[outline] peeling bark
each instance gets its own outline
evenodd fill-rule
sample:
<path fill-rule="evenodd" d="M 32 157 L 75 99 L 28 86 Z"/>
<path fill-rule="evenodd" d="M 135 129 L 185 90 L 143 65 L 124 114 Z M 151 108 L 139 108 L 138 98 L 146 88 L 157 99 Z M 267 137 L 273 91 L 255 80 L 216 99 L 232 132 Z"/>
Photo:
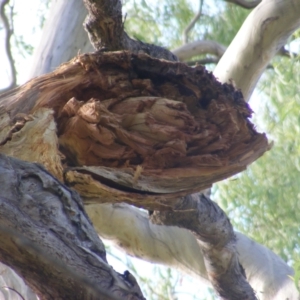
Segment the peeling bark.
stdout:
<path fill-rule="evenodd" d="M 174 197 L 178 197 L 210 187 L 212 183 L 237 173 L 259 157 L 269 148 L 265 135 L 257 133 L 248 119 L 251 115 L 251 109 L 243 100 L 241 94 L 228 84 L 222 85 L 209 73 L 203 67 L 191 68 L 184 64 L 157 60 L 143 54 L 136 55 L 128 52 L 99 53 L 80 56 L 62 66 L 54 72 L 34 79 L 25 85 L 4 95 L 0 99 L 4 104 L 7 118 L 3 125 L 0 150 L 4 149 L 6 154 L 12 154 L 25 160 L 23 136 L 34 136 L 35 142 L 29 141 L 28 151 L 31 156 L 26 159 L 34 160 L 35 156 L 56 176 L 62 179 L 61 168 L 65 169 L 65 181 L 86 198 L 108 198 L 117 202 L 126 202 L 150 209 L 165 209 Z M 57 138 L 55 134 L 54 121 L 57 125 Z"/>

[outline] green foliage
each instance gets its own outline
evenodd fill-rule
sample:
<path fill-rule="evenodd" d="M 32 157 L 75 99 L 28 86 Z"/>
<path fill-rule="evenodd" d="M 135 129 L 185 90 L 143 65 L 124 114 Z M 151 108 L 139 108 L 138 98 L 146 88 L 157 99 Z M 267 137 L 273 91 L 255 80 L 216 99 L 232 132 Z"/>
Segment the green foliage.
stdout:
<path fill-rule="evenodd" d="M 197 12 L 199 5 L 187 0 L 179 0 L 175 1 L 169 0 L 153 1 L 136 0 L 132 1 L 126 1 L 123 9 L 126 14 L 125 28 L 129 34 L 139 40 L 164 46 L 172 49 L 181 45 L 184 31 Z M 202 14 L 195 26 L 191 31 L 189 35 L 189 40 L 192 41 L 204 39 L 209 39 L 217 41 L 228 46 L 250 11 L 239 7 L 233 4 L 224 4 L 224 1 L 218 0 L 213 0 L 208 3 L 204 1 L 202 10 Z"/>
<path fill-rule="evenodd" d="M 294 265 L 295 275 L 293 279 L 298 290 L 300 293 L 300 260 L 298 260 Z"/>
<path fill-rule="evenodd" d="M 125 30 L 133 37 L 144 42 L 152 43 L 166 47 L 171 48 L 181 45 L 181 37 L 182 33 L 193 17 L 195 13 L 191 6 L 191 2 L 187 0 L 179 0 L 175 1 L 167 0 L 155 1 L 135 0 L 133 1 L 127 1 L 124 6 L 123 10 L 126 14 Z"/>
<path fill-rule="evenodd" d="M 293 262 L 299 259 L 299 252 L 300 232 L 299 228 L 300 212 L 300 130 L 300 96 L 299 92 L 300 80 L 300 64 L 298 60 L 289 58 L 276 58 L 273 62 L 274 69 L 268 72 L 260 86 L 267 97 L 263 97 L 262 113 L 264 122 L 263 126 L 269 134 L 270 139 L 274 141 L 274 145 L 272 149 L 255 163 L 245 172 L 234 180 L 228 180 L 223 183 L 218 184 L 218 190 L 217 195 L 232 221 L 235 228 L 245 233 L 274 251 L 287 261 Z"/>
<path fill-rule="evenodd" d="M 206 23 L 209 24 L 209 29 L 204 36 L 204 39 L 213 40 L 217 41 L 222 44 L 226 46 L 230 44 L 233 39 L 246 18 L 251 11 L 242 8 L 236 5 L 231 3 L 227 3 L 224 6 L 224 1 L 217 0 L 215 1 L 223 4 L 223 8 L 219 10 L 217 14 L 213 15 L 206 16 Z"/>

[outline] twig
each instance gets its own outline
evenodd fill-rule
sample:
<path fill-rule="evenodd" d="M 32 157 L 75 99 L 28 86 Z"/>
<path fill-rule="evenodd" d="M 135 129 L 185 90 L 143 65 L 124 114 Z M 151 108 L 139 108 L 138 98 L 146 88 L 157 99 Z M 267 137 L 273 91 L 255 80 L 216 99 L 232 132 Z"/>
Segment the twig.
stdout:
<path fill-rule="evenodd" d="M 192 28 L 194 27 L 196 23 L 200 18 L 202 13 L 203 1 L 204 0 L 200 0 L 199 3 L 199 8 L 197 13 L 185 29 L 183 33 L 183 42 L 184 44 L 188 43 L 188 35 Z"/>
<path fill-rule="evenodd" d="M 218 57 L 219 59 L 223 55 L 226 49 L 226 47 L 219 43 L 215 41 L 207 40 L 200 40 L 202 41 L 197 41 L 186 44 L 177 48 L 171 51 L 182 61 L 186 61 L 194 56 L 205 54 L 212 54 Z"/>
<path fill-rule="evenodd" d="M 248 0 L 225 0 L 226 2 L 230 2 L 247 9 L 251 9 L 257 6 L 262 0 L 246 1 Z"/>
<path fill-rule="evenodd" d="M 0 92 L 3 92 L 7 91 L 16 86 L 16 70 L 14 60 L 11 52 L 10 39 L 13 33 L 13 26 L 9 24 L 9 21 L 5 13 L 5 7 L 9 2 L 9 0 L 2 0 L 0 3 L 0 18 L 2 21 L 4 28 L 4 47 L 5 51 L 9 64 L 11 76 L 11 81 L 8 86 L 0 90 Z"/>

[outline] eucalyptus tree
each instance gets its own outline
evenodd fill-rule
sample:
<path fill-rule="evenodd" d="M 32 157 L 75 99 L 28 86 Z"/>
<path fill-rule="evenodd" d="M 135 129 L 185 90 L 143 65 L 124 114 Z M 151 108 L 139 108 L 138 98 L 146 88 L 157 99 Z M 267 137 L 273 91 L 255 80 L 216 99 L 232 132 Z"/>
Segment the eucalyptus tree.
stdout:
<path fill-rule="evenodd" d="M 202 10 L 206 8 L 202 2 L 193 20 L 192 10 L 185 1 L 178 1 L 178 6 L 164 6 L 164 11 L 160 5 L 151 14 L 157 16 L 175 15 L 178 19 L 168 24 L 167 19 L 163 17 L 163 22 L 166 28 L 175 25 L 183 36 L 184 45 L 180 45 L 176 36 L 169 36 L 162 32 L 155 35 L 155 31 L 161 30 L 155 22 L 149 22 L 153 28 L 150 33 L 151 42 L 173 47 L 173 53 L 183 60 L 189 60 L 194 57 L 196 61 L 212 63 L 218 63 L 213 73 L 222 82 L 233 81 L 234 85 L 243 92 L 245 99 L 249 99 L 261 75 L 274 55 L 280 51 L 286 53 L 282 49 L 287 40 L 299 25 L 299 15 L 300 3 L 296 1 L 271 1 L 253 2 L 254 10 L 249 14 L 233 5 L 221 7 L 220 20 L 210 23 L 212 18 L 217 18 L 217 13 L 209 18 Z M 154 225 L 146 213 L 127 204 L 94 204 L 86 204 L 86 209 L 100 235 L 112 240 L 130 254 L 154 262 L 163 263 L 182 270 L 202 279 L 211 281 L 215 287 L 206 255 L 202 256 L 207 246 L 199 236 L 195 236 L 185 229 L 167 226 L 167 224 L 180 225 L 170 221 L 167 215 L 160 214 L 158 219 L 165 221 L 163 226 Z M 49 19 L 46 25 L 42 41 L 35 54 L 35 60 L 30 77 L 52 71 L 57 65 L 70 59 L 80 50 L 84 53 L 92 48 L 81 25 L 86 15 L 82 1 L 63 1 L 53 3 Z M 245 270 L 247 279 L 256 292 L 257 296 L 262 299 L 277 299 L 299 297 L 290 276 L 294 273 L 283 261 L 272 252 L 241 234 L 236 232 L 239 259 Z M 106 36 L 100 33 L 100 42 L 110 50 L 128 49 L 172 60 L 174 57 L 163 49 L 157 55 L 156 48 L 151 53 L 151 47 L 140 41 L 133 42 L 134 46 L 128 46 L 132 40 L 122 34 L 119 39 L 119 45 L 114 47 L 110 39 L 115 39 L 111 36 Z M 146 26 L 139 18 L 140 12 L 136 17 L 128 15 L 127 31 L 144 41 L 148 40 L 135 28 L 139 21 Z M 235 246 L 231 249 L 231 240 L 217 254 L 227 270 L 226 253 L 235 253 Z M 107 14 L 102 17 L 102 23 L 109 28 L 114 26 L 114 15 L 104 10 Z M 247 17 L 236 36 L 234 31 L 242 15 Z M 86 26 L 94 43 L 99 43 L 97 33 Z M 239 218 L 235 221 L 252 227 L 251 221 Z M 226 27 L 222 22 L 228 20 L 230 15 L 230 22 L 224 22 L 233 25 L 228 27 L 228 34 L 222 34 Z M 212 41 L 207 39 L 218 35 L 218 28 L 221 39 Z M 221 192 L 222 197 L 229 203 L 231 199 Z M 151 6 L 144 4 L 141 9 L 151 10 Z M 193 28 L 199 18 L 204 23 Z M 182 8 L 183 12 L 181 20 L 178 8 Z M 99 1 L 108 8 L 111 4 Z M 127 3 L 132 13 L 131 3 Z M 202 39 L 192 41 L 197 36 Z M 157 214 L 151 217 L 154 222 Z M 27 160 L 35 160 L 22 157 L 14 155 Z M 3 150 L 2 153 L 12 154 Z M 233 194 L 233 200 L 238 197 Z M 121 5 L 117 2 L 112 5 Z M 85 1 L 88 6 L 92 4 Z M 206 28 L 203 24 L 209 24 Z"/>

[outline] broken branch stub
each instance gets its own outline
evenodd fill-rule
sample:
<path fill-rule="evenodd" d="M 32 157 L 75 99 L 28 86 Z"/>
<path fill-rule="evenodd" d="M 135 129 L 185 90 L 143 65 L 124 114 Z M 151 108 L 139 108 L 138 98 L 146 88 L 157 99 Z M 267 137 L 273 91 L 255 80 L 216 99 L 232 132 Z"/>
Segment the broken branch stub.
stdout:
<path fill-rule="evenodd" d="M 110 202 L 125 202 L 151 209 L 159 209 L 168 208 L 168 202 L 178 196 L 183 196 L 210 187 L 212 183 L 224 179 L 241 171 L 270 148 L 265 134 L 257 133 L 249 120 L 252 112 L 241 93 L 228 84 L 221 84 L 202 65 L 192 68 L 182 63 L 156 59 L 144 54 L 134 54 L 125 51 L 115 52 L 84 54 L 61 66 L 54 72 L 35 78 L 23 86 L 1 97 L 2 102 L 12 121 L 22 113 L 28 117 L 14 132 L 7 130 L 7 136 L 2 138 L 2 147 L 12 141 L 14 137 L 34 117 L 28 118 L 44 108 L 53 109 L 53 117 L 57 125 L 58 146 L 56 155 L 63 166 L 65 182 L 75 188 L 87 202 L 93 202 L 95 198 Z M 62 166 L 53 166 L 58 160 L 52 157 L 49 169 L 54 173 Z"/>

